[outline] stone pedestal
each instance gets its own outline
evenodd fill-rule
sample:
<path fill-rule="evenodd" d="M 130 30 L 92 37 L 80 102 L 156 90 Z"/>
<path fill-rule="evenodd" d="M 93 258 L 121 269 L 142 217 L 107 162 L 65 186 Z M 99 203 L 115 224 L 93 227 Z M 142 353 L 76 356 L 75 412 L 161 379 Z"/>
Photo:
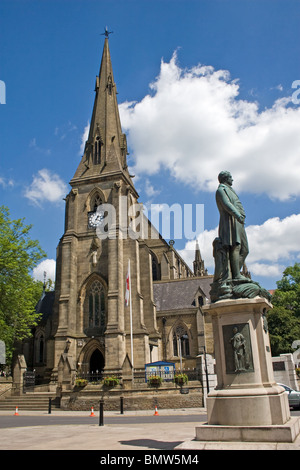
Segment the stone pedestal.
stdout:
<path fill-rule="evenodd" d="M 280 441 L 283 434 L 288 442 L 292 441 L 299 430 L 299 425 L 293 422 L 290 417 L 288 398 L 283 388 L 277 385 L 274 380 L 266 314 L 272 306 L 265 298 L 256 297 L 252 299 L 222 300 L 202 308 L 212 317 L 215 347 L 217 382 L 217 388 L 210 392 L 207 398 L 207 405 L 208 423 L 196 428 L 196 440 L 253 440 L 257 430 L 260 430 L 260 439 L 264 441 L 275 440 L 277 430 Z"/>
<path fill-rule="evenodd" d="M 18 355 L 15 362 L 13 370 L 13 380 L 12 395 L 16 396 L 23 395 L 24 375 L 27 369 L 27 366 L 26 361 L 24 355 Z"/>

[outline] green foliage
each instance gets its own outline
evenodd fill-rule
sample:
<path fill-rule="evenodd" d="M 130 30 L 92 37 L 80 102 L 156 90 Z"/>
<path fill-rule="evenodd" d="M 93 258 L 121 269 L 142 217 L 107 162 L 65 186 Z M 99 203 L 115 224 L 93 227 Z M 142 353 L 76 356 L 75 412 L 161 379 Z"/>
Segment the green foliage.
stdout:
<path fill-rule="evenodd" d="M 1 228 L 0 235 L 0 339 L 4 341 L 6 346 L 6 357 L 8 365 L 11 360 L 15 342 L 20 341 L 29 336 L 31 332 L 31 328 L 37 324 L 38 316 L 35 312 L 35 307 L 42 291 L 42 283 L 33 279 L 31 275 L 32 269 L 37 265 L 40 260 L 46 256 L 40 247 L 38 240 L 31 240 L 29 235 L 32 225 L 24 225 L 24 219 L 10 220 L 9 211 L 6 207 L 0 206 L 0 224 Z"/>
<path fill-rule="evenodd" d="M 272 353 L 273 357 L 283 353 L 294 352 L 291 346 L 294 340 L 300 340 L 300 263 L 294 263 L 296 264 L 285 269 L 282 279 L 277 282 L 277 289 L 272 298 L 272 303 L 274 307 L 267 315 Z"/>
<path fill-rule="evenodd" d="M 75 381 L 75 386 L 79 387 L 83 387 L 87 385 L 88 384 L 88 380 L 81 378 L 76 378 Z"/>
<path fill-rule="evenodd" d="M 296 263 L 292 266 L 286 268 L 283 274 L 283 278 L 277 282 L 277 288 L 272 299 L 272 303 L 277 306 L 281 306 L 293 312 L 294 315 L 300 318 L 300 263 Z"/>
<path fill-rule="evenodd" d="M 177 373 L 176 375 L 175 373 L 174 379 L 175 383 L 182 385 L 188 383 L 188 376 L 184 373 Z"/>
<path fill-rule="evenodd" d="M 119 379 L 117 377 L 113 376 L 108 376 L 103 379 L 103 385 L 109 387 L 113 387 L 119 384 Z"/>
<path fill-rule="evenodd" d="M 146 380 L 148 381 L 148 385 L 154 387 L 159 387 L 161 385 L 162 381 L 162 377 L 158 375 L 152 375 Z"/>
<path fill-rule="evenodd" d="M 277 307 L 275 306 L 268 314 L 268 324 L 269 330 L 272 355 L 275 356 L 285 353 L 293 352 L 294 351 L 291 346 L 293 341 L 300 338 L 300 323 L 299 319 L 290 311 L 281 306 Z"/>

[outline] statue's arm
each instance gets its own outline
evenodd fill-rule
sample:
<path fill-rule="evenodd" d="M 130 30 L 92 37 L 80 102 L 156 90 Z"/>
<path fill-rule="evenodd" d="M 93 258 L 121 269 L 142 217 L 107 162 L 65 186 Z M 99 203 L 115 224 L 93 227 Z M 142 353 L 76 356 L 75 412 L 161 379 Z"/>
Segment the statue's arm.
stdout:
<path fill-rule="evenodd" d="M 216 196 L 217 201 L 218 201 L 222 208 L 232 216 L 237 219 L 240 223 L 244 223 L 244 215 L 239 212 L 236 208 L 230 201 L 224 189 L 225 188 L 220 187 L 217 191 Z"/>

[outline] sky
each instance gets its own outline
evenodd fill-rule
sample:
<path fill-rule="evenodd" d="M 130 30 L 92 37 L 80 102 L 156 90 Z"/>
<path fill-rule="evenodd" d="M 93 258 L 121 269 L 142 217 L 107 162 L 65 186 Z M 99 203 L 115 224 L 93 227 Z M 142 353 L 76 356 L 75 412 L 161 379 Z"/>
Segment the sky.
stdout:
<path fill-rule="evenodd" d="M 166 204 L 190 205 L 195 215 L 198 206 L 204 208 L 203 223 L 193 238 L 170 233 L 181 256 L 192 266 L 196 237 L 209 274 L 213 274 L 212 240 L 217 236 L 219 216 L 215 201 L 218 172 L 228 169 L 233 175 L 233 186 L 242 201 L 246 214 L 246 229 L 250 251 L 246 263 L 253 279 L 268 289 L 274 289 L 286 267 L 300 261 L 300 131 L 300 43 L 299 38 L 300 0 L 1 0 L 0 8 L 0 204 L 7 206 L 13 219 L 25 218 L 25 224 L 32 224 L 31 237 L 38 240 L 47 257 L 33 272 L 35 278 L 43 279 L 43 271 L 54 280 L 56 248 L 64 230 L 65 197 L 71 189 L 69 183 L 80 161 L 93 107 L 95 78 L 99 71 L 104 41 L 103 33 L 106 26 L 114 33 L 108 36 L 123 131 L 127 134 L 129 150 L 128 162 L 139 197 L 151 217 Z"/>

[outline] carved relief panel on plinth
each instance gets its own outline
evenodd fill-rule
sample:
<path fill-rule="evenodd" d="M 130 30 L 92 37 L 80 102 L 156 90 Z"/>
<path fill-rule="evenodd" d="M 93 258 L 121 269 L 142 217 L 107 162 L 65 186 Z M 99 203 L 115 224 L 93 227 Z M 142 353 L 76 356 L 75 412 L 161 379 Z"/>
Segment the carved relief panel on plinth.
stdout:
<path fill-rule="evenodd" d="M 254 371 L 251 343 L 249 325 L 248 323 L 243 323 L 241 324 L 223 325 L 223 335 L 225 355 L 226 371 L 227 374 L 232 374 L 252 372 Z"/>

